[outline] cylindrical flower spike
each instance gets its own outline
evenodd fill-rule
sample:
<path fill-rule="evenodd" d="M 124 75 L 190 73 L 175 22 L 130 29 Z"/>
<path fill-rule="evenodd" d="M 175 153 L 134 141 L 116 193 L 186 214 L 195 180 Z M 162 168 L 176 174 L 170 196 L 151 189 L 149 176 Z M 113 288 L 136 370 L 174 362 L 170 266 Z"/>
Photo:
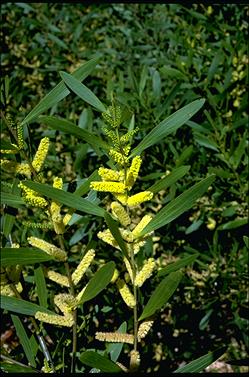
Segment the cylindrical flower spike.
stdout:
<path fill-rule="evenodd" d="M 115 268 L 112 278 L 110 282 L 113 283 L 115 283 L 119 276 L 119 273 L 117 269 Z"/>
<path fill-rule="evenodd" d="M 113 194 L 115 197 L 121 204 L 126 205 L 127 203 L 127 198 L 128 198 L 126 194 L 113 193 Z"/>
<path fill-rule="evenodd" d="M 133 282 L 133 275 L 131 266 L 129 261 L 125 256 L 123 259 L 126 266 L 126 268 L 127 270 L 131 281 Z"/>
<path fill-rule="evenodd" d="M 131 223 L 131 220 L 128 214 L 120 203 L 116 202 L 112 202 L 111 205 L 112 212 L 115 217 L 119 220 L 122 225 L 126 227 L 127 226 Z"/>
<path fill-rule="evenodd" d="M 77 285 L 83 276 L 88 267 L 89 267 L 95 256 L 95 252 L 93 249 L 89 249 L 78 266 L 72 275 L 72 280 L 75 286 L 76 285 Z"/>
<path fill-rule="evenodd" d="M 16 168 L 16 172 L 20 174 L 24 175 L 28 178 L 32 177 L 31 176 L 31 172 L 30 167 L 27 163 L 19 163 L 21 164 L 17 164 Z"/>
<path fill-rule="evenodd" d="M 140 325 L 138 329 L 138 335 L 137 333 L 138 339 L 139 341 L 146 336 L 149 331 L 151 328 L 154 322 L 155 321 L 150 320 L 147 320 L 140 324 Z"/>
<path fill-rule="evenodd" d="M 21 181 L 18 185 L 23 191 L 24 195 L 23 195 L 26 202 L 31 205 L 36 207 L 43 208 L 47 206 L 48 204 L 48 203 L 45 199 L 41 197 L 33 190 L 24 185 Z"/>
<path fill-rule="evenodd" d="M 152 219 L 153 218 L 149 215 L 145 215 L 138 224 L 133 230 L 132 233 L 134 237 L 134 238 L 138 238 L 140 234 L 145 227 Z"/>
<path fill-rule="evenodd" d="M 97 233 L 98 238 L 114 247 L 120 250 L 120 246 L 119 248 L 118 244 L 112 235 L 109 229 L 107 229 L 102 232 L 101 231 Z"/>
<path fill-rule="evenodd" d="M 118 181 L 119 179 L 119 172 L 115 171 L 111 169 L 100 167 L 98 170 L 98 174 L 101 176 L 102 180 L 107 181 Z"/>
<path fill-rule="evenodd" d="M 127 203 L 129 207 L 132 207 L 138 205 L 142 203 L 151 199 L 152 199 L 153 195 L 153 193 L 149 191 L 143 191 L 145 192 L 141 192 L 129 197 L 128 196 Z"/>
<path fill-rule="evenodd" d="M 143 267 L 140 272 L 136 275 L 135 281 L 135 285 L 141 287 L 147 278 L 148 279 L 152 274 L 153 270 L 155 266 L 155 262 L 153 258 L 149 258 L 145 263 Z"/>
<path fill-rule="evenodd" d="M 130 353 L 130 370 L 134 370 L 138 368 L 140 364 L 140 355 L 138 351 L 134 350 L 133 349 Z"/>
<path fill-rule="evenodd" d="M 117 284 L 118 289 L 120 294 L 127 306 L 128 306 L 131 308 L 133 308 L 136 304 L 134 297 L 130 291 L 128 287 L 124 281 L 125 280 L 119 279 L 118 279 L 116 284 Z"/>
<path fill-rule="evenodd" d="M 128 158 L 124 155 L 119 152 L 115 151 L 117 150 L 111 149 L 110 148 L 109 154 L 113 159 L 114 161 L 118 163 L 122 166 L 128 163 Z M 126 152 L 127 155 L 129 152 L 129 148 L 127 148 L 125 152 Z"/>
<path fill-rule="evenodd" d="M 39 320 L 40 321 L 55 325 L 68 327 L 72 327 L 74 323 L 74 320 L 72 315 L 61 316 L 56 314 L 54 315 L 43 312 L 37 311 L 35 314 L 35 318 Z"/>
<path fill-rule="evenodd" d="M 71 313 L 76 304 L 76 300 L 75 299 L 72 295 L 63 293 L 59 294 L 57 294 L 54 298 L 54 302 L 59 308 L 63 313 L 63 314 L 68 315 L 66 314 Z"/>
<path fill-rule="evenodd" d="M 69 287 L 69 281 L 67 276 L 61 275 L 61 274 L 54 271 L 48 271 L 47 273 L 47 277 L 51 280 L 63 286 L 68 287 Z"/>
<path fill-rule="evenodd" d="M 53 257 L 57 260 L 60 261 L 66 261 L 67 259 L 67 255 L 65 251 L 57 247 L 56 246 L 45 241 L 36 237 L 35 237 L 32 236 L 27 239 L 29 243 L 33 246 L 38 248 L 42 250 Z"/>
<path fill-rule="evenodd" d="M 54 227 L 56 234 L 63 234 L 65 230 L 65 228 L 62 217 L 60 213 L 61 204 L 56 202 L 57 201 L 52 201 L 50 208 L 51 215 Z M 58 189 L 62 189 L 63 185 L 63 183 L 62 178 L 56 177 L 54 178 L 53 187 Z"/>
<path fill-rule="evenodd" d="M 36 171 L 37 172 L 39 172 L 41 169 L 43 165 L 47 155 L 49 147 L 49 138 L 47 137 L 45 137 L 41 139 L 41 140 L 37 151 L 32 162 L 32 165 Z"/>
<path fill-rule="evenodd" d="M 97 340 L 109 342 L 113 342 L 118 343 L 118 342 L 125 343 L 133 344 L 134 342 L 134 337 L 132 334 L 113 332 L 96 332 L 95 337 Z"/>
<path fill-rule="evenodd" d="M 137 156 L 133 158 L 131 165 L 129 169 L 127 178 L 126 185 L 130 191 L 131 188 L 134 184 L 138 176 L 139 171 L 142 161 L 141 157 L 139 156 Z"/>
<path fill-rule="evenodd" d="M 119 182 L 109 182 L 105 181 L 107 182 L 91 182 L 90 184 L 90 188 L 96 190 L 96 191 L 111 192 L 120 193 L 124 193 L 125 189 L 125 185 L 123 183 Z"/>

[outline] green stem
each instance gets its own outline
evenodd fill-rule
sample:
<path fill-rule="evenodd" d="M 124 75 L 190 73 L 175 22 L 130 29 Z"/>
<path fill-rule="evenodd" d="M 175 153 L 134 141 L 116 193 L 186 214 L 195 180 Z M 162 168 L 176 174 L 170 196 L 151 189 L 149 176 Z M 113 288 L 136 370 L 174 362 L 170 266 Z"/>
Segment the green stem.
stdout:
<path fill-rule="evenodd" d="M 75 363 L 77 348 L 77 309 L 73 309 L 73 317 L 74 321 L 73 328 L 72 350 L 71 365 L 71 373 L 74 373 L 75 369 Z M 72 276 L 70 270 L 70 268 L 68 262 L 64 262 L 64 264 L 69 283 L 70 294 L 75 298 L 76 297 L 75 292 L 74 285 L 72 280 Z M 65 250 L 63 235 L 59 235 L 59 240 L 60 246 L 62 250 Z"/>

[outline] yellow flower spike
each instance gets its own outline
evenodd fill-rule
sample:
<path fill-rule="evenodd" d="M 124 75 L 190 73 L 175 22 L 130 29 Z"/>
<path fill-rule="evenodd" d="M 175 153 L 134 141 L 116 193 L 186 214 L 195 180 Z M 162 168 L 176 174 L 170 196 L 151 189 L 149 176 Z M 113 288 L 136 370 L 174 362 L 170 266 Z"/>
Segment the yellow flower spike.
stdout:
<path fill-rule="evenodd" d="M 113 194 L 117 200 L 121 202 L 121 204 L 126 205 L 127 203 L 127 195 L 125 194 L 113 193 Z"/>
<path fill-rule="evenodd" d="M 131 231 L 130 231 L 126 229 L 119 228 L 121 234 L 123 239 L 127 242 L 132 243 L 134 239 L 134 237 Z"/>
<path fill-rule="evenodd" d="M 96 332 L 95 335 L 95 337 L 97 340 L 109 342 L 117 342 L 133 344 L 134 342 L 134 337 L 132 334 L 113 332 Z"/>
<path fill-rule="evenodd" d="M 70 212 L 66 214 L 63 218 L 63 223 L 65 226 L 69 223 L 70 219 L 71 221 L 73 210 L 71 214 Z"/>
<path fill-rule="evenodd" d="M 111 192 L 120 193 L 124 193 L 125 189 L 125 185 L 123 183 L 119 182 L 109 182 L 105 181 L 107 182 L 91 182 L 90 184 L 90 188 L 96 190 L 96 191 Z"/>
<path fill-rule="evenodd" d="M 63 313 L 63 314 L 67 315 L 67 314 L 72 312 L 73 309 L 76 304 L 76 300 L 75 299 L 72 295 L 63 293 L 61 294 L 57 294 L 54 298 L 54 302 Z"/>
<path fill-rule="evenodd" d="M 102 232 L 101 231 L 97 233 L 98 238 L 114 247 L 120 250 L 120 246 L 119 248 L 118 244 L 112 235 L 109 229 L 107 229 Z"/>
<path fill-rule="evenodd" d="M 64 227 L 63 219 L 60 213 L 61 205 L 55 201 L 52 201 L 50 208 L 51 215 L 54 227 L 56 234 L 63 234 L 65 230 L 65 225 Z M 56 177 L 55 176 L 53 183 L 53 187 L 58 189 L 62 189 L 63 185 L 63 183 L 62 178 Z"/>
<path fill-rule="evenodd" d="M 14 292 L 9 284 L 6 285 L 2 286 L 1 287 L 1 295 L 7 296 L 14 297 L 16 296 L 15 292 Z M 14 286 L 16 287 L 16 288 L 19 293 L 21 293 L 23 290 L 23 288 L 20 282 Z"/>
<path fill-rule="evenodd" d="M 31 176 L 31 171 L 29 165 L 26 163 L 20 163 L 22 164 L 18 164 L 17 163 L 16 170 L 17 173 L 25 175 L 28 178 L 32 177 Z"/>
<path fill-rule="evenodd" d="M 79 293 L 76 297 L 76 307 L 77 305 L 80 301 L 87 286 L 87 284 Z"/>
<path fill-rule="evenodd" d="M 139 287 L 141 287 L 147 278 L 148 279 L 152 274 L 153 270 L 155 266 L 155 262 L 153 258 L 149 258 L 144 264 L 143 268 L 141 270 L 136 276 L 135 281 L 135 285 Z"/>
<path fill-rule="evenodd" d="M 131 371 L 133 369 L 137 369 L 139 367 L 141 359 L 140 360 L 140 355 L 138 351 L 134 350 L 133 349 L 130 353 L 130 367 Z"/>
<path fill-rule="evenodd" d="M 133 282 L 133 275 L 131 266 L 129 261 L 125 256 L 123 259 L 127 270 L 131 281 Z"/>
<path fill-rule="evenodd" d="M 127 178 L 126 185 L 130 191 L 131 188 L 134 184 L 138 176 L 139 171 L 142 161 L 141 157 L 139 156 L 137 156 L 133 158 L 131 165 L 129 169 Z"/>
<path fill-rule="evenodd" d="M 19 124 L 17 124 L 17 133 L 18 143 L 18 147 L 20 150 L 24 149 L 24 145 L 23 130 L 23 126 L 22 126 Z"/>
<path fill-rule="evenodd" d="M 32 165 L 36 171 L 37 172 L 39 172 L 41 169 L 43 165 L 47 155 L 49 147 L 49 138 L 47 137 L 45 137 L 41 139 L 41 140 L 37 151 L 32 162 Z"/>
<path fill-rule="evenodd" d="M 126 227 L 127 226 L 131 223 L 131 220 L 128 214 L 125 210 L 123 206 L 120 203 L 116 202 L 112 202 L 111 205 L 111 209 L 114 216 L 119 220 L 122 225 Z"/>
<path fill-rule="evenodd" d="M 48 204 L 48 203 L 45 199 L 41 197 L 33 190 L 24 185 L 21 181 L 18 185 L 23 191 L 23 196 L 26 203 L 36 207 L 43 208 L 47 206 Z"/>
<path fill-rule="evenodd" d="M 74 323 L 74 320 L 72 315 L 62 316 L 54 314 L 56 315 L 54 315 L 38 311 L 35 314 L 35 318 L 39 320 L 40 321 L 55 325 L 68 327 L 72 327 Z"/>
<path fill-rule="evenodd" d="M 72 280 L 75 286 L 76 285 L 77 285 L 83 276 L 85 272 L 92 262 L 95 256 L 95 251 L 92 249 L 91 249 L 87 251 L 87 252 L 76 269 L 73 273 L 72 276 Z"/>
<path fill-rule="evenodd" d="M 138 238 L 140 234 L 145 227 L 152 219 L 153 218 L 149 215 L 145 215 L 138 224 L 133 230 L 132 233 L 134 237 L 134 238 Z"/>
<path fill-rule="evenodd" d="M 113 283 L 115 283 L 119 276 L 119 271 L 115 268 L 112 278 L 110 282 Z"/>
<path fill-rule="evenodd" d="M 36 247 L 42 250 L 56 259 L 56 260 L 61 261 L 66 261 L 67 259 L 67 255 L 65 251 L 57 247 L 56 246 L 45 241 L 36 237 L 35 237 L 32 236 L 27 239 L 29 243 L 32 246 Z"/>
<path fill-rule="evenodd" d="M 119 292 L 120 293 L 123 300 L 126 304 L 128 307 L 133 308 L 136 304 L 134 297 L 130 291 L 128 287 L 124 281 L 125 280 L 119 279 L 118 279 L 116 283 L 118 288 Z"/>
<path fill-rule="evenodd" d="M 134 255 L 135 255 L 139 252 L 141 247 L 145 245 L 146 241 L 142 240 L 138 242 L 134 242 L 133 245 L 128 245 L 129 248 L 129 246 L 133 248 Z M 132 253 L 130 252 L 129 252 L 130 254 Z"/>
<path fill-rule="evenodd" d="M 139 341 L 146 336 L 149 331 L 151 328 L 154 322 L 155 321 L 149 320 L 147 320 L 140 324 L 140 325 L 138 329 L 138 335 L 137 333 L 138 339 Z"/>
<path fill-rule="evenodd" d="M 123 166 L 128 163 L 128 157 L 125 156 L 119 152 L 118 153 L 115 149 L 111 148 L 109 152 L 109 154 L 113 159 L 114 161 L 118 163 L 122 166 Z M 127 155 L 129 153 L 129 149 L 127 149 L 126 152 Z"/>
<path fill-rule="evenodd" d="M 98 174 L 101 176 L 102 180 L 107 181 L 118 181 L 119 179 L 119 172 L 114 171 L 114 170 L 101 167 L 98 170 Z"/>
<path fill-rule="evenodd" d="M 141 192 L 129 197 L 128 196 L 127 203 L 129 207 L 132 207 L 138 205 L 142 203 L 151 199 L 152 199 L 153 195 L 153 193 L 149 191 L 143 191 L 145 192 Z"/>
<path fill-rule="evenodd" d="M 208 218 L 208 224 L 206 225 L 209 230 L 214 230 L 216 226 L 216 221 L 212 218 Z"/>
<path fill-rule="evenodd" d="M 62 286 L 69 287 L 69 281 L 67 277 L 68 276 L 61 275 L 61 274 L 54 271 L 48 271 L 47 273 L 47 277 L 51 280 L 61 285 Z"/>

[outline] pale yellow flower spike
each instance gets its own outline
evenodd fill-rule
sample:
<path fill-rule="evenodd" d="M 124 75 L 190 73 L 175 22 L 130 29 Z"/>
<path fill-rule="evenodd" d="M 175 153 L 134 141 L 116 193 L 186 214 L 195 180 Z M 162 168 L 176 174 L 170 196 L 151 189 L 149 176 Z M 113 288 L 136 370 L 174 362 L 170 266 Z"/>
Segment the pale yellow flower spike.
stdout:
<path fill-rule="evenodd" d="M 36 171 L 37 172 L 39 172 L 41 169 L 43 165 L 47 155 L 49 147 L 49 138 L 47 137 L 45 137 L 41 139 L 41 140 L 37 151 L 32 162 L 32 165 Z"/>
<path fill-rule="evenodd" d="M 129 169 L 127 178 L 126 185 L 128 188 L 130 190 L 134 184 L 138 176 L 139 171 L 142 161 L 141 157 L 139 156 L 137 156 L 133 158 L 131 165 Z"/>
<path fill-rule="evenodd" d="M 138 238 L 140 234 L 145 227 L 152 219 L 153 218 L 149 215 L 145 215 L 138 224 L 133 230 L 132 233 L 134 237 L 134 238 Z"/>
<path fill-rule="evenodd" d="M 96 191 L 111 192 L 120 193 L 124 193 L 125 189 L 125 187 L 124 183 L 118 182 L 109 182 L 105 181 L 107 182 L 91 182 L 90 184 L 90 188 L 96 190 Z"/>
<path fill-rule="evenodd" d="M 119 172 L 115 171 L 114 170 L 101 167 L 98 170 L 98 174 L 101 176 L 102 180 L 107 181 L 118 181 L 119 179 Z"/>
<path fill-rule="evenodd" d="M 152 274 L 153 270 L 155 266 L 155 262 L 153 258 L 149 258 L 144 264 L 143 268 L 141 270 L 136 276 L 135 281 L 135 285 L 141 287 L 147 278 L 148 279 Z"/>
<path fill-rule="evenodd" d="M 56 234 L 63 234 L 65 230 L 65 228 L 62 217 L 60 213 L 61 204 L 57 203 L 56 201 L 52 201 L 50 208 L 51 215 L 54 227 Z M 53 187 L 58 189 L 62 189 L 63 185 L 63 183 L 62 178 L 56 177 L 54 178 Z"/>
<path fill-rule="evenodd" d="M 131 220 L 129 216 L 121 204 L 117 202 L 112 202 L 111 205 L 112 212 L 115 217 L 119 220 L 122 225 L 126 227 L 127 226 L 131 223 Z"/>
<path fill-rule="evenodd" d="M 124 205 L 128 204 L 127 203 L 127 195 L 125 194 L 113 193 L 113 194 L 118 201 L 119 201 Z"/>
<path fill-rule="evenodd" d="M 109 342 L 117 342 L 133 344 L 134 342 L 134 337 L 132 334 L 113 332 L 96 332 L 95 335 L 95 337 L 97 340 Z"/>
<path fill-rule="evenodd" d="M 115 268 L 112 278 L 110 282 L 113 283 L 115 283 L 119 276 L 119 271 Z"/>
<path fill-rule="evenodd" d="M 66 261 L 67 259 L 67 255 L 65 251 L 59 248 L 54 245 L 47 242 L 41 239 L 32 236 L 27 239 L 29 243 L 33 246 L 38 248 L 42 250 L 53 257 L 59 261 Z"/>
<path fill-rule="evenodd" d="M 63 313 L 63 314 L 68 315 L 66 314 L 71 313 L 76 304 L 76 300 L 75 299 L 72 295 L 63 293 L 59 294 L 57 294 L 54 298 L 54 302 L 59 308 Z"/>
<path fill-rule="evenodd" d="M 143 202 L 147 201 L 153 198 L 153 193 L 149 191 L 145 191 L 136 194 L 130 197 L 128 197 L 127 202 L 128 206 L 132 207 L 141 204 Z"/>
<path fill-rule="evenodd" d="M 125 256 L 123 259 L 126 266 L 126 268 L 127 270 L 131 281 L 133 282 L 133 275 L 131 266 L 129 261 Z"/>
<path fill-rule="evenodd" d="M 51 280 L 63 286 L 68 287 L 69 287 L 69 281 L 67 277 L 68 276 L 61 275 L 61 274 L 54 271 L 48 271 L 47 273 L 47 277 Z"/>
<path fill-rule="evenodd" d="M 127 157 L 113 149 L 110 149 L 109 154 L 113 159 L 116 162 L 123 166 L 124 165 L 127 163 L 128 163 L 128 157 Z M 129 153 L 129 146 L 127 150 L 125 151 Z"/>
<path fill-rule="evenodd" d="M 118 279 L 116 283 L 120 294 L 121 294 L 121 296 L 128 307 L 132 308 L 136 305 L 134 297 L 130 291 L 128 287 L 124 281 L 125 280 L 119 279 Z"/>
<path fill-rule="evenodd" d="M 91 249 L 87 251 L 86 255 L 85 255 L 76 269 L 73 273 L 72 276 L 72 280 L 75 286 L 76 285 L 77 285 L 83 276 L 88 267 L 89 267 L 95 256 L 95 251 L 92 249 Z"/>
<path fill-rule="evenodd" d="M 113 236 L 112 235 L 109 229 L 107 229 L 102 232 L 101 231 L 97 233 L 98 238 L 114 247 L 120 250 L 120 248 L 117 243 Z"/>
<path fill-rule="evenodd" d="M 43 208 L 47 206 L 48 204 L 48 203 L 45 199 L 41 197 L 33 190 L 24 185 L 21 181 L 18 185 L 23 191 L 24 192 L 23 196 L 26 202 L 31 205 L 36 207 Z"/>
<path fill-rule="evenodd" d="M 51 324 L 68 327 L 72 327 L 74 323 L 74 320 L 72 315 L 62 316 L 54 314 L 56 315 L 54 315 L 42 312 L 37 311 L 35 314 L 35 318 L 39 320 L 40 321 L 45 322 Z"/>
<path fill-rule="evenodd" d="M 154 322 L 155 321 L 149 320 L 147 320 L 140 324 L 140 325 L 138 329 L 138 335 L 137 333 L 138 339 L 139 341 L 146 336 L 149 331 L 151 328 Z"/>
<path fill-rule="evenodd" d="M 17 164 L 16 168 L 16 172 L 20 174 L 24 175 L 28 178 L 32 177 L 31 176 L 31 171 L 29 165 L 26 163 L 20 163 L 22 164 Z"/>
<path fill-rule="evenodd" d="M 131 371 L 133 369 L 137 369 L 139 367 L 141 359 L 140 360 L 140 355 L 138 351 L 132 350 L 130 353 L 130 367 Z"/>

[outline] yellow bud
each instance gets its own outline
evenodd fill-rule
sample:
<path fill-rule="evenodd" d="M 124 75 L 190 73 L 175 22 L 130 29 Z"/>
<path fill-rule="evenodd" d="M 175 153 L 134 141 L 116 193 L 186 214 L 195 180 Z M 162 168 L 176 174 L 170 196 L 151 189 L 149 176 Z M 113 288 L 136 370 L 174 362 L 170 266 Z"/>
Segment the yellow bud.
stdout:
<path fill-rule="evenodd" d="M 138 335 L 137 333 L 138 339 L 139 340 L 140 340 L 145 337 L 151 328 L 154 322 L 155 321 L 149 320 L 147 320 L 140 324 L 140 325 L 138 329 Z"/>
<path fill-rule="evenodd" d="M 133 370 L 138 368 L 140 364 L 140 355 L 138 351 L 134 350 L 133 349 L 130 353 L 130 370 Z"/>
<path fill-rule="evenodd" d="M 61 274 L 54 271 L 48 271 L 47 276 L 49 279 L 63 286 L 69 287 L 69 281 L 67 277 L 68 276 L 61 275 Z"/>
<path fill-rule="evenodd" d="M 56 315 L 57 314 L 54 315 L 38 311 L 35 314 L 35 318 L 39 320 L 40 321 L 55 325 L 68 327 L 72 327 L 74 323 L 73 316 L 71 315 L 64 316 Z"/>
<path fill-rule="evenodd" d="M 119 248 L 118 244 L 112 235 L 109 229 L 107 229 L 102 232 L 98 232 L 97 234 L 98 238 L 99 238 L 103 241 L 118 249 L 120 249 L 120 246 Z"/>
<path fill-rule="evenodd" d="M 208 222 L 207 227 L 210 231 L 211 230 L 215 229 L 216 225 L 216 221 L 212 218 L 208 218 Z"/>
<path fill-rule="evenodd" d="M 137 156 L 133 158 L 132 163 L 129 169 L 127 179 L 126 184 L 129 190 L 131 189 L 131 188 L 134 184 L 138 176 L 139 171 L 142 161 L 141 157 L 139 156 Z"/>
<path fill-rule="evenodd" d="M 111 280 L 111 283 L 115 283 L 119 275 L 119 273 L 117 269 L 115 269 Z"/>
<path fill-rule="evenodd" d="M 153 218 L 149 215 L 145 215 L 141 220 L 137 226 L 133 229 L 132 233 L 135 238 L 137 238 L 141 235 L 140 234 L 142 231 L 152 219 Z"/>

